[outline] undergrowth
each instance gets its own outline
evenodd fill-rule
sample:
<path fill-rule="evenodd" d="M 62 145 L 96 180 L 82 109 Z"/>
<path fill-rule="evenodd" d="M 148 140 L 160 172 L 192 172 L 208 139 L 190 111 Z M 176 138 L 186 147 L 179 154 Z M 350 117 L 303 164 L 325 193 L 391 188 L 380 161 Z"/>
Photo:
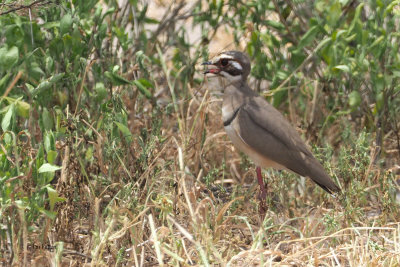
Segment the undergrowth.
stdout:
<path fill-rule="evenodd" d="M 400 118 L 398 35 L 399 7 L 395 1 L 204 1 L 78 1 L 56 1 L 3 1 L 0 5 L 0 113 L 1 123 L 0 154 L 0 262 L 6 266 L 82 266 L 86 265 L 145 266 L 157 265 L 178 266 L 243 266 L 272 265 L 297 266 L 400 266 L 399 184 Z M 249 84 L 281 111 L 303 136 L 334 181 L 342 187 L 342 193 L 332 197 L 308 180 L 285 171 L 263 170 L 268 188 L 268 210 L 263 222 L 259 217 L 255 168 L 250 160 L 236 151 L 223 130 L 220 112 L 221 99 L 215 91 L 216 80 L 204 78 L 198 64 L 224 49 L 235 49 L 248 52 L 253 65 Z"/>

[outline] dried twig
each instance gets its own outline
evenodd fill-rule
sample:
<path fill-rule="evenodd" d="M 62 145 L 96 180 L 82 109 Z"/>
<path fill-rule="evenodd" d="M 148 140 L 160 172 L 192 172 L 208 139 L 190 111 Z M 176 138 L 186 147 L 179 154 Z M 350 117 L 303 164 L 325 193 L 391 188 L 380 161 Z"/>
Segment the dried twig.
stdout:
<path fill-rule="evenodd" d="M 20 5 L 3 12 L 0 13 L 0 17 L 2 15 L 8 14 L 22 9 L 29 9 L 36 5 L 42 4 L 40 5 L 50 4 L 54 2 L 50 1 L 38 0 L 26 5 Z"/>

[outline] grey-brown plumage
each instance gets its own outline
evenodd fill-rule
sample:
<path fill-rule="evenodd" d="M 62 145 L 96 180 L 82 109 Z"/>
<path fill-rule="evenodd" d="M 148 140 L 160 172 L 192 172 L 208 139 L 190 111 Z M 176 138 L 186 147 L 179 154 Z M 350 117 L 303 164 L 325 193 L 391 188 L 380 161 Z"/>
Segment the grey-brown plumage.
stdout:
<path fill-rule="evenodd" d="M 258 166 L 265 167 L 273 167 L 279 169 L 286 169 L 311 179 L 329 193 L 337 192 L 341 190 L 331 179 L 322 166 L 314 157 L 298 133 L 283 116 L 279 111 L 278 111 L 263 98 L 250 89 L 246 81 L 250 71 L 250 61 L 246 55 L 238 51 L 228 51 L 220 54 L 211 61 L 202 64 L 215 66 L 215 68 L 209 68 L 205 73 L 210 73 L 220 76 L 222 79 L 224 93 L 222 110 L 223 120 L 226 132 L 236 147 L 250 157 Z"/>

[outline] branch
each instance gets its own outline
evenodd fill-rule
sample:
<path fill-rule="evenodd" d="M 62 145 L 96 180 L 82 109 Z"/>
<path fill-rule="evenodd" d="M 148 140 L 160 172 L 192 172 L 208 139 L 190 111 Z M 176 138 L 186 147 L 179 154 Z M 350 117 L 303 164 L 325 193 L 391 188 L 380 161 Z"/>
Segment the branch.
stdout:
<path fill-rule="evenodd" d="M 0 17 L 2 15 L 8 14 L 22 9 L 29 9 L 33 7 L 34 5 L 41 4 L 48 4 L 53 2 L 51 1 L 46 1 L 46 2 L 43 0 L 38 0 L 26 5 L 21 5 L 10 9 L 6 11 L 0 13 Z"/>

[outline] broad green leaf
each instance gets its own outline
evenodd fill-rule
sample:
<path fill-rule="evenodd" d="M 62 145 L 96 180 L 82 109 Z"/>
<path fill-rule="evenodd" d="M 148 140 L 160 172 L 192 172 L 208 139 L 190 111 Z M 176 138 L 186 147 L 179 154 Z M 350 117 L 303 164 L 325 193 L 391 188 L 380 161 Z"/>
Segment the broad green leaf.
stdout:
<path fill-rule="evenodd" d="M 48 81 L 49 80 L 45 80 L 43 81 L 33 90 L 32 95 L 33 96 L 35 96 L 48 89 L 51 88 L 52 85 L 53 84 Z"/>
<path fill-rule="evenodd" d="M 65 198 L 63 198 L 59 197 L 58 192 L 56 190 L 49 186 L 46 186 L 47 191 L 49 198 L 50 210 L 53 211 L 54 209 L 54 207 L 57 202 L 61 202 L 65 201 Z"/>
<path fill-rule="evenodd" d="M 47 79 L 42 81 L 32 92 L 32 96 L 35 96 L 50 88 L 64 77 L 65 73 L 60 73 L 53 75 Z"/>
<path fill-rule="evenodd" d="M 340 3 L 338 1 L 334 1 L 332 2 L 334 3 L 330 4 L 329 11 L 326 18 L 329 25 L 329 26 L 334 27 L 338 20 L 341 15 L 342 11 Z"/>
<path fill-rule="evenodd" d="M 115 8 L 113 7 L 111 8 L 110 8 L 103 14 L 103 18 L 101 19 L 105 20 L 103 19 L 110 14 L 113 14 L 115 12 Z"/>
<path fill-rule="evenodd" d="M 16 107 L 17 115 L 22 117 L 27 118 L 29 117 L 30 105 L 28 103 L 21 100 L 19 100 L 15 102 Z"/>
<path fill-rule="evenodd" d="M 15 110 L 15 108 L 14 104 L 10 104 L 12 105 L 9 105 L 7 113 L 5 115 L 2 120 L 1 125 L 3 132 L 8 130 L 10 126 L 12 118 L 14 114 Z"/>
<path fill-rule="evenodd" d="M 25 201 L 21 199 L 17 200 L 15 200 L 15 203 L 19 209 L 23 209 L 23 210 L 29 207 L 28 203 Z"/>
<path fill-rule="evenodd" d="M 67 13 L 69 14 L 64 15 L 61 19 L 60 24 L 60 31 L 61 35 L 65 35 L 63 34 L 70 32 L 72 29 L 73 20 L 71 14 Z"/>
<path fill-rule="evenodd" d="M 159 20 L 153 18 L 149 18 L 147 16 L 144 20 L 145 23 L 148 24 L 158 24 L 160 23 Z"/>
<path fill-rule="evenodd" d="M 346 65 L 338 65 L 334 67 L 333 66 L 333 70 L 340 70 L 347 73 L 350 72 L 350 68 Z"/>
<path fill-rule="evenodd" d="M 49 81 L 52 83 L 56 83 L 62 79 L 65 75 L 64 71 L 63 73 L 59 73 L 54 75 L 49 78 Z"/>
<path fill-rule="evenodd" d="M 381 92 L 377 94 L 376 97 L 376 107 L 379 112 L 382 108 L 384 104 L 384 96 L 383 92 Z"/>
<path fill-rule="evenodd" d="M 56 212 L 50 211 L 43 208 L 38 208 L 38 211 L 43 214 L 50 218 L 50 219 L 54 220 L 56 218 L 57 214 Z"/>
<path fill-rule="evenodd" d="M 319 26 L 316 25 L 316 26 L 311 27 L 303 36 L 300 40 L 298 45 L 296 49 L 299 50 L 300 50 L 311 43 L 315 38 L 317 34 L 319 31 Z"/>
<path fill-rule="evenodd" d="M 361 11 L 364 6 L 364 3 L 360 3 L 357 7 L 355 12 L 354 17 L 352 21 L 348 30 L 348 35 L 350 35 L 354 29 L 355 26 L 360 17 Z"/>
<path fill-rule="evenodd" d="M 276 74 L 276 78 L 277 76 L 280 80 L 284 80 L 288 77 L 288 73 L 283 71 L 277 71 Z"/>
<path fill-rule="evenodd" d="M 271 20 L 266 20 L 265 23 L 266 25 L 278 30 L 282 30 L 285 29 L 285 26 L 281 23 L 277 21 Z"/>
<path fill-rule="evenodd" d="M 400 71 L 395 70 L 394 72 L 393 70 L 393 75 L 398 78 L 400 78 Z"/>
<path fill-rule="evenodd" d="M 386 8 L 384 12 L 384 16 L 385 18 L 388 14 L 389 12 L 389 14 L 392 13 L 393 9 L 400 4 L 400 1 L 396 0 L 398 1 L 392 1 Z"/>
<path fill-rule="evenodd" d="M 30 65 L 28 72 L 30 76 L 36 80 L 40 80 L 41 78 L 45 76 L 45 74 L 40 65 L 36 62 L 32 62 Z"/>
<path fill-rule="evenodd" d="M 47 108 L 43 108 L 42 116 L 42 120 L 44 128 L 44 130 L 52 130 L 54 126 L 53 118 L 51 113 L 49 112 Z"/>
<path fill-rule="evenodd" d="M 93 147 L 91 146 L 87 148 L 85 154 L 85 159 L 89 161 L 91 161 L 93 158 Z"/>
<path fill-rule="evenodd" d="M 141 78 L 136 81 L 138 81 L 144 86 L 147 88 L 153 88 L 153 84 L 151 82 L 144 78 Z"/>
<path fill-rule="evenodd" d="M 125 85 L 130 84 L 132 83 L 128 80 L 117 74 L 110 72 L 107 71 L 104 73 L 106 77 L 110 79 L 114 86 L 115 85 Z"/>
<path fill-rule="evenodd" d="M 1 91 L 4 87 L 4 91 L 6 87 L 6 84 L 11 76 L 12 74 L 13 73 L 9 72 L 0 79 L 0 89 Z"/>
<path fill-rule="evenodd" d="M 352 91 L 349 95 L 349 105 L 352 111 L 353 111 L 357 108 L 358 108 L 361 103 L 361 96 L 359 92 L 357 91 Z"/>
<path fill-rule="evenodd" d="M 45 29 L 49 29 L 57 27 L 59 27 L 60 23 L 60 21 L 55 21 L 51 22 L 47 22 L 42 25 L 43 28 Z"/>
<path fill-rule="evenodd" d="M 123 124 L 115 121 L 114 123 L 116 124 L 118 128 L 122 133 L 124 137 L 128 137 L 128 138 L 132 136 L 132 134 L 128 128 Z"/>
<path fill-rule="evenodd" d="M 385 37 L 386 36 L 381 35 L 383 36 L 378 37 L 370 46 L 369 49 L 372 49 L 373 48 L 379 44 L 384 41 Z"/>
<path fill-rule="evenodd" d="M 46 131 L 45 134 L 43 142 L 44 147 L 46 152 L 48 152 L 52 150 L 55 150 L 55 141 L 54 136 L 52 132 L 53 131 Z"/>
<path fill-rule="evenodd" d="M 44 163 L 38 170 L 39 173 L 54 172 L 62 169 L 62 167 L 50 164 L 51 163 Z"/>
<path fill-rule="evenodd" d="M 138 80 L 134 80 L 133 83 L 144 96 L 146 96 L 146 98 L 151 99 L 152 99 L 152 95 L 150 91 Z"/>
<path fill-rule="evenodd" d="M 6 69 L 9 69 L 14 66 L 13 65 L 17 63 L 19 56 L 19 51 L 18 47 L 14 46 L 9 49 L 6 48 L 8 47 L 4 47 L 0 48 L 0 66 L 2 66 Z"/>
<path fill-rule="evenodd" d="M 97 82 L 95 86 L 96 96 L 97 101 L 101 101 L 105 99 L 107 96 L 107 90 L 104 85 L 105 84 L 101 82 Z"/>
<path fill-rule="evenodd" d="M 32 85 L 28 83 L 25 83 L 25 85 L 30 92 L 32 93 L 34 91 L 35 87 Z"/>
<path fill-rule="evenodd" d="M 55 162 L 56 158 L 58 155 L 57 151 L 51 150 L 47 152 L 47 161 L 51 164 L 53 164 Z"/>
<path fill-rule="evenodd" d="M 46 69 L 49 73 L 52 73 L 54 70 L 54 61 L 52 57 L 51 56 L 47 56 L 45 61 Z"/>
<path fill-rule="evenodd" d="M 323 47 L 327 44 L 331 42 L 333 40 L 331 39 L 333 38 L 330 37 L 326 38 L 320 42 L 319 43 L 317 47 L 316 46 L 315 51 L 317 51 Z"/>

